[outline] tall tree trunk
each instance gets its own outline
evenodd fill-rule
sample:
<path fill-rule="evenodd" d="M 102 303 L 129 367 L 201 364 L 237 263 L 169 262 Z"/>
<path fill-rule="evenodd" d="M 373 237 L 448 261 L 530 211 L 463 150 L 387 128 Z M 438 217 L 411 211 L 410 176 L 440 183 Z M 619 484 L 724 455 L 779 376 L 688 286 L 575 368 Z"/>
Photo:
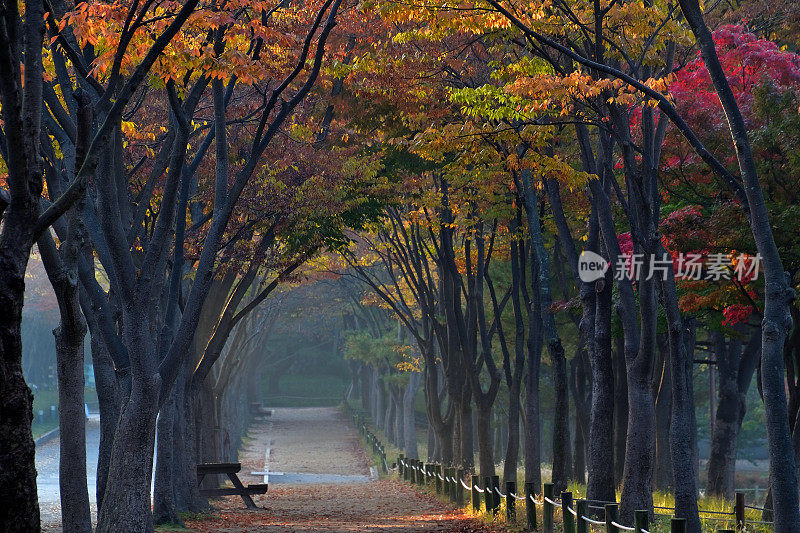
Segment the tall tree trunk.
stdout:
<path fill-rule="evenodd" d="M 462 397 L 459 408 L 460 412 L 459 421 L 460 419 L 460 436 L 461 458 L 460 465 L 466 472 L 470 472 L 474 471 L 474 451 L 472 435 L 473 433 L 472 422 L 473 418 L 472 413 L 471 394 L 471 390 L 468 384 L 465 384 Z"/>
<path fill-rule="evenodd" d="M 419 459 L 416 434 L 415 413 L 414 405 L 417 393 L 422 376 L 419 372 L 410 372 L 409 379 L 403 397 L 402 409 L 398 410 L 402 412 L 403 428 L 403 440 L 406 457 L 413 459 Z"/>
<path fill-rule="evenodd" d="M 103 497 L 107 481 L 110 457 L 117 425 L 120 413 L 120 400 L 115 372 L 111 357 L 104 343 L 100 338 L 99 334 L 91 334 L 91 351 L 95 381 L 95 388 L 97 393 L 100 413 L 100 434 L 97 465 L 96 484 L 96 496 L 98 512 L 102 507 Z M 90 329 L 94 329 L 90 324 Z"/>
<path fill-rule="evenodd" d="M 760 256 L 765 279 L 765 293 L 763 314 L 761 380 L 766 411 L 766 423 L 770 460 L 770 476 L 775 514 L 775 533 L 786 533 L 800 531 L 800 514 L 798 510 L 798 479 L 786 399 L 783 352 L 785 340 L 792 325 L 790 306 L 795 295 L 789 284 L 770 225 L 768 212 L 758 178 L 756 166 L 748 138 L 746 125 L 717 55 L 712 34 L 706 26 L 698 0 L 680 0 L 679 4 L 700 47 L 701 54 L 726 115 L 741 174 L 748 203 L 749 218 L 755 243 Z"/>
<path fill-rule="evenodd" d="M 616 501 L 616 492 L 617 480 L 615 476 L 615 465 L 618 461 L 622 465 L 622 460 L 613 454 L 616 448 L 614 429 L 619 420 L 616 410 L 615 393 L 618 377 L 614 375 L 611 340 L 612 294 L 612 277 L 609 271 L 601 283 L 596 283 L 596 291 L 592 291 L 593 295 L 588 295 L 581 327 L 589 330 L 592 344 L 589 353 L 592 375 L 591 413 L 589 437 L 589 462 L 587 498 L 600 501 Z M 592 311 L 592 299 L 595 304 Z M 584 320 L 590 323 L 584 325 Z"/>
<path fill-rule="evenodd" d="M 395 423 L 395 433 L 397 442 L 396 444 L 399 449 L 405 449 L 405 396 L 408 384 L 405 388 L 399 388 L 397 402 L 396 418 Z"/>
<path fill-rule="evenodd" d="M 567 488 L 570 472 L 569 402 L 569 395 L 567 377 L 566 358 L 560 342 L 550 351 L 551 357 L 554 386 L 554 405 L 553 442 L 553 460 L 552 481 L 555 493 L 559 494 Z"/>
<path fill-rule="evenodd" d="M 368 366 L 360 362 L 361 368 L 360 367 L 361 385 L 361 398 L 362 408 L 369 411 L 371 407 L 372 390 L 371 383 L 371 372 Z"/>
<path fill-rule="evenodd" d="M 437 462 L 441 460 L 439 455 L 436 434 L 432 426 L 429 421 L 426 433 L 427 433 L 427 458 L 428 462 Z"/>
<path fill-rule="evenodd" d="M 158 400 L 161 389 L 161 381 L 158 373 L 152 327 L 144 310 L 149 310 L 150 304 L 146 302 L 139 302 L 134 308 L 139 312 L 124 317 L 124 337 L 131 353 L 132 369 L 132 383 L 130 396 L 122 409 L 113 444 L 107 485 L 102 510 L 98 519 L 97 533 L 113 533 L 119 531 L 153 532 L 151 505 L 151 487 L 156 419 L 158 412 Z"/>
<path fill-rule="evenodd" d="M 491 419 L 492 415 L 491 406 L 487 406 L 486 403 L 479 403 L 476 408 L 479 461 L 479 473 L 482 480 L 486 477 L 495 475 L 493 447 L 493 434 L 491 426 Z"/>
<path fill-rule="evenodd" d="M 84 339 L 88 330 L 80 306 L 77 267 L 85 232 L 78 210 L 83 209 L 84 202 L 80 201 L 69 211 L 67 236 L 58 249 L 49 232 L 39 239 L 39 247 L 47 274 L 56 295 L 60 313 L 60 324 L 54 331 L 56 351 L 59 401 L 60 452 L 59 471 L 62 523 L 65 530 L 79 533 L 92 531 L 86 472 L 86 432 L 84 404 Z"/>
<path fill-rule="evenodd" d="M 3 23 L 4 46 L 0 52 L 0 100 L 4 132 L 5 186 L 0 194 L 0 399 L 0 516 L 0 523 L 6 531 L 34 532 L 40 530 L 40 516 L 37 493 L 35 462 L 35 445 L 31 434 L 33 396 L 23 376 L 21 326 L 27 262 L 35 239 L 34 231 L 39 215 L 39 200 L 43 187 L 40 143 L 42 108 L 42 44 L 44 36 L 44 2 L 26 1 L 23 22 L 16 4 L 4 6 Z"/>
<path fill-rule="evenodd" d="M 622 488 L 620 499 L 620 518 L 625 523 L 632 523 L 635 510 L 651 510 L 653 505 L 652 493 L 655 423 L 654 403 L 650 376 L 655 348 L 657 309 L 655 285 L 654 280 L 638 280 L 639 289 L 641 325 L 640 341 L 637 347 L 630 347 L 626 336 L 625 356 L 627 369 L 628 401 L 629 409 L 625 459 Z"/>
<path fill-rule="evenodd" d="M 743 349 L 740 341 L 729 340 L 727 344 L 722 333 L 714 333 L 714 340 L 717 364 L 719 371 L 719 400 L 709 452 L 707 493 L 730 499 L 734 496 L 735 466 L 739 433 L 746 409 L 746 395 L 760 355 L 760 328 L 754 328 L 749 341 Z"/>
<path fill-rule="evenodd" d="M 519 459 L 520 433 L 520 383 L 517 383 L 516 390 L 509 391 L 509 403 L 507 423 L 506 427 L 507 431 L 507 437 L 505 440 L 505 454 L 503 474 L 503 480 L 517 482 L 517 467 Z"/>
<path fill-rule="evenodd" d="M 693 371 L 693 351 L 689 351 L 689 344 L 694 348 L 694 328 L 691 317 L 684 321 L 680 313 L 673 271 L 670 269 L 661 285 L 668 330 L 672 400 L 671 408 L 670 442 L 673 476 L 673 488 L 675 496 L 675 513 L 677 517 L 686 519 L 688 532 L 700 533 L 701 529 L 697 500 L 698 492 L 697 485 L 698 467 L 694 457 L 694 451 L 696 444 L 696 420 L 694 416 Z M 668 260 L 670 254 L 661 246 L 658 253 L 663 260 Z"/>
<path fill-rule="evenodd" d="M 387 394 L 387 402 L 386 411 L 384 419 L 384 424 L 382 429 L 389 443 L 396 443 L 395 433 L 397 405 L 396 407 L 395 396 L 390 389 L 394 386 L 388 383 L 387 385 L 389 389 L 389 394 Z"/>
<path fill-rule="evenodd" d="M 153 532 L 151 508 L 151 478 L 158 396 L 160 389 L 160 381 L 156 375 L 147 380 L 137 379 L 133 381 L 130 397 L 122 412 L 114 439 L 106 491 L 97 527 L 97 533 L 114 533 L 120 531 Z"/>
<path fill-rule="evenodd" d="M 178 511 L 175 486 L 179 483 L 180 470 L 174 453 L 176 436 L 174 432 L 176 415 L 177 387 L 174 387 L 167 401 L 162 407 L 159 413 L 157 423 L 156 463 L 153 502 L 153 519 L 155 524 L 182 524 Z"/>
<path fill-rule="evenodd" d="M 62 310 L 62 320 L 55 332 L 59 389 L 59 417 L 60 439 L 59 482 L 61 501 L 62 524 L 65 531 L 87 532 L 91 533 L 92 528 L 86 472 L 86 432 L 84 404 L 84 367 L 83 362 L 86 327 L 78 305 L 77 289 L 74 285 L 70 290 L 72 294 L 65 297 L 65 307 L 70 307 L 69 311 Z"/>
<path fill-rule="evenodd" d="M 570 371 L 570 379 L 575 415 L 573 446 L 573 458 L 571 479 L 581 484 L 586 484 L 586 447 L 585 436 L 588 436 L 588 422 L 586 414 L 585 395 L 585 380 L 583 360 L 585 354 L 581 346 L 571 364 Z"/>
<path fill-rule="evenodd" d="M 672 400 L 670 364 L 668 354 L 662 353 L 660 360 L 661 364 L 656 367 L 654 378 L 654 391 L 656 402 L 656 462 L 654 487 L 658 490 L 667 491 L 672 487 L 673 475 L 669 441 L 671 418 L 671 406 Z M 665 352 L 667 348 L 663 347 Z"/>
<path fill-rule="evenodd" d="M 541 330 L 541 320 L 538 307 L 538 299 L 534 299 L 534 309 L 529 315 L 529 333 L 527 341 L 527 368 L 525 374 L 525 436 L 524 440 L 525 454 L 525 481 L 533 483 L 534 491 L 539 495 L 542 486 L 541 469 L 540 411 L 539 388 L 542 343 Z"/>
<path fill-rule="evenodd" d="M 622 482 L 626 449 L 626 444 L 629 408 L 628 399 L 627 371 L 624 358 L 624 337 L 620 334 L 616 340 L 616 348 L 613 354 L 614 379 L 614 476 L 615 481 L 614 486 L 619 486 Z"/>
<path fill-rule="evenodd" d="M 6 253 L 7 244 L 0 243 L 0 298 L 0 349 L 0 397 L 4 398 L 0 405 L 0 439 L 4 450 L 0 457 L 0 510 L 0 523 L 6 525 L 8 531 L 32 532 L 40 530 L 40 523 L 34 455 L 35 447 L 31 432 L 33 396 L 24 379 L 22 365 L 21 317 L 24 293 L 24 276 L 26 259 L 15 254 Z"/>

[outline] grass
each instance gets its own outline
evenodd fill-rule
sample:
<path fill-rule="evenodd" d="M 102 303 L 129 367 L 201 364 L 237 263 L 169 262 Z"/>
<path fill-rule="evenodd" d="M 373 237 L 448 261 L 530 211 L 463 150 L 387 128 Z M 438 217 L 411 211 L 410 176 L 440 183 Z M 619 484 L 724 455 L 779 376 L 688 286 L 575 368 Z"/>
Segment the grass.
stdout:
<path fill-rule="evenodd" d="M 32 427 L 33 438 L 36 439 L 48 432 L 54 429 L 58 426 L 58 413 L 57 409 L 59 402 L 57 390 L 46 390 L 40 389 L 35 392 L 33 403 L 33 413 L 34 415 Z M 44 421 L 41 421 L 38 413 L 40 409 L 44 414 Z M 56 409 L 54 417 L 51 413 L 51 405 L 55 405 Z"/>
<path fill-rule="evenodd" d="M 59 426 L 58 411 L 59 399 L 57 390 L 39 389 L 35 391 L 34 396 L 32 409 L 34 417 L 32 427 L 33 438 L 36 439 Z M 87 403 L 96 402 L 96 392 L 94 387 L 87 387 L 84 392 Z M 38 413 L 40 409 L 44 414 L 44 421 L 40 421 Z M 51 405 L 56 407 L 55 413 L 51 413 Z"/>
<path fill-rule="evenodd" d="M 291 374 L 282 377 L 279 382 L 279 392 L 275 393 L 264 389 L 263 405 L 270 407 L 316 407 L 335 406 L 340 403 L 348 384 L 343 378 L 334 375 L 320 374 L 305 375 Z"/>

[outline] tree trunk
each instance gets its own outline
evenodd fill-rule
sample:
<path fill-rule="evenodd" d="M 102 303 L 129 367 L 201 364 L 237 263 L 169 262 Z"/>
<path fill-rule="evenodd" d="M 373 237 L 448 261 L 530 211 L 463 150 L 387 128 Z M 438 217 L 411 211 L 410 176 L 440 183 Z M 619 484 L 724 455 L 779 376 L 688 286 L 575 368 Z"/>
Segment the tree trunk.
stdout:
<path fill-rule="evenodd" d="M 571 382 L 575 384 L 573 388 L 573 404 L 575 407 L 575 418 L 573 444 L 573 454 L 572 475 L 571 479 L 581 484 L 586 484 L 586 444 L 584 438 L 584 427 L 582 423 L 583 414 L 582 412 L 585 408 L 582 401 L 585 392 L 583 383 L 584 379 L 581 359 L 581 354 L 579 351 L 572 363 L 571 370 L 572 378 Z"/>
<path fill-rule="evenodd" d="M 395 400 L 395 396 L 390 389 L 394 386 L 389 384 L 389 393 L 387 396 L 387 402 L 386 413 L 384 419 L 384 425 L 382 428 L 388 442 L 392 443 L 396 443 L 395 433 L 397 408 Z"/>
<path fill-rule="evenodd" d="M 613 356 L 614 376 L 614 425 L 614 473 L 615 487 L 620 485 L 622 481 L 626 451 L 626 444 L 629 408 L 628 399 L 627 371 L 624 358 L 624 336 L 618 335 L 615 349 Z"/>
<path fill-rule="evenodd" d="M 528 351 L 527 368 L 525 379 L 525 436 L 524 440 L 525 452 L 525 481 L 533 484 L 534 490 L 538 494 L 542 487 L 541 468 L 540 415 L 539 386 L 539 381 L 541 357 L 541 339 L 540 319 L 535 311 L 529 315 L 529 334 L 527 342 Z"/>
<path fill-rule="evenodd" d="M 671 406 L 670 433 L 670 443 L 673 477 L 673 489 L 675 496 L 675 515 L 686 520 L 687 531 L 691 533 L 701 533 L 701 526 L 698 509 L 697 466 L 694 455 L 696 443 L 696 420 L 694 415 L 693 370 L 693 351 L 695 343 L 694 327 L 692 317 L 685 320 L 681 317 L 673 273 L 670 269 L 667 273 L 667 279 L 661 282 L 661 290 L 667 322 L 672 401 Z M 662 260 L 668 260 L 670 254 L 660 245 L 659 254 Z"/>
<path fill-rule="evenodd" d="M 0 440 L 3 450 L 0 459 L 0 524 L 5 524 L 9 531 L 39 531 L 40 523 L 34 455 L 35 447 L 31 432 L 33 396 L 24 379 L 22 365 L 21 323 L 24 292 L 24 276 L 28 254 L 11 253 L 5 238 L 8 231 L 6 226 L 0 239 L 0 307 L 3 311 L 0 315 L 0 396 L 3 400 L 0 404 Z"/>
<path fill-rule="evenodd" d="M 742 342 L 726 341 L 722 333 L 714 333 L 714 340 L 717 364 L 719 372 L 719 399 L 709 453 L 707 493 L 730 499 L 734 497 L 735 464 L 737 452 L 738 438 L 746 408 L 746 395 L 755 370 L 760 352 L 760 328 L 755 328 L 750 340 L 742 351 Z"/>
<path fill-rule="evenodd" d="M 412 372 L 409 376 L 409 380 L 404 393 L 403 398 L 402 409 L 398 410 L 402 412 L 403 428 L 403 436 L 404 448 L 406 457 L 413 459 L 419 459 L 416 434 L 415 413 L 414 405 L 418 388 L 422 377 L 419 372 Z"/>
<path fill-rule="evenodd" d="M 86 472 L 86 433 L 84 403 L 84 377 L 83 366 L 84 348 L 83 343 L 86 332 L 86 327 L 79 307 L 76 287 L 72 286 L 64 304 L 70 311 L 62 310 L 62 321 L 55 331 L 59 388 L 59 418 L 60 440 L 59 481 L 61 503 L 62 525 L 65 531 L 80 533 L 92 531 L 92 526 Z"/>
<path fill-rule="evenodd" d="M 370 381 L 371 381 L 371 372 L 368 366 L 362 363 L 361 364 L 360 374 L 361 378 L 361 398 L 362 408 L 368 411 L 371 410 L 372 389 Z"/>
<path fill-rule="evenodd" d="M 567 378 L 566 359 L 562 346 L 559 342 L 550 349 L 554 386 L 554 405 L 553 442 L 553 460 L 552 481 L 555 493 L 559 494 L 567 488 L 570 470 L 569 404 L 569 395 Z"/>
<path fill-rule="evenodd" d="M 618 415 L 615 411 L 615 391 L 618 377 L 614 375 L 611 343 L 612 291 L 612 276 L 608 272 L 602 284 L 596 284 L 595 290 L 587 299 L 586 307 L 591 311 L 585 313 L 580 327 L 588 329 L 590 340 L 589 356 L 592 373 L 591 416 L 590 420 L 587 498 L 600 501 L 616 501 L 616 493 L 615 464 L 618 459 L 614 456 L 614 426 L 618 419 Z M 593 313 L 591 307 L 592 299 L 596 305 Z M 583 319 L 590 323 L 584 326 Z"/>
<path fill-rule="evenodd" d="M 481 479 L 495 475 L 493 448 L 493 433 L 491 427 L 491 419 L 492 415 L 491 408 L 481 404 L 476 407 L 477 419 L 477 427 L 479 460 L 479 471 Z"/>
<path fill-rule="evenodd" d="M 634 510 L 651 510 L 653 505 L 652 495 L 655 423 L 655 415 L 652 385 L 650 380 L 655 349 L 657 314 L 656 286 L 653 280 L 641 280 L 637 281 L 639 291 L 640 313 L 640 334 L 638 346 L 632 346 L 627 336 L 625 342 L 625 354 L 628 382 L 628 401 L 629 409 L 622 491 L 620 498 L 620 518 L 624 524 L 632 524 Z M 628 308 L 629 318 L 632 310 Z"/>
<path fill-rule="evenodd" d="M 503 474 L 503 480 L 517 482 L 517 466 L 519 458 L 520 432 L 519 422 L 520 418 L 520 384 L 516 383 L 516 390 L 509 391 L 509 404 L 507 424 L 507 438 L 505 444 L 505 456 Z"/>
<path fill-rule="evenodd" d="M 155 524 L 182 524 L 178 511 L 175 486 L 179 483 L 180 469 L 174 454 L 176 436 L 174 432 L 176 415 L 177 387 L 173 387 L 170 397 L 160 410 L 157 422 L 157 447 L 153 504 L 153 519 Z"/>
<path fill-rule="evenodd" d="M 465 384 L 462 398 L 460 404 L 460 414 L 459 418 L 460 424 L 460 451 L 461 459 L 459 464 L 466 472 L 470 472 L 474 471 L 474 452 L 472 434 L 473 434 L 472 421 L 471 391 L 467 383 Z"/>
<path fill-rule="evenodd" d="M 762 347 L 761 380 L 766 411 L 766 425 L 770 458 L 770 476 L 775 514 L 775 533 L 800 532 L 800 515 L 798 511 L 798 479 L 786 398 L 783 351 L 787 335 L 792 326 L 790 307 L 795 295 L 789 284 L 771 228 L 767 209 L 747 133 L 747 128 L 716 52 L 714 40 L 704 21 L 702 11 L 697 0 L 680 0 L 681 9 L 700 47 L 701 54 L 726 115 L 743 182 L 748 205 L 749 218 L 755 243 L 760 256 L 765 279 L 765 292 L 762 331 Z"/>
<path fill-rule="evenodd" d="M 79 247 L 82 240 L 83 226 L 71 211 L 68 235 L 58 250 L 49 232 L 39 239 L 39 247 L 47 274 L 55 293 L 60 313 L 60 324 L 54 331 L 56 352 L 59 400 L 60 456 L 59 471 L 62 523 L 66 531 L 91 532 L 91 521 L 86 474 L 86 452 L 84 400 L 83 345 L 87 327 L 80 308 L 77 269 Z"/>
<path fill-rule="evenodd" d="M 405 449 L 405 397 L 407 386 L 406 389 L 400 388 L 398 394 L 395 424 L 395 433 L 397 442 L 396 444 L 399 449 Z"/>
<path fill-rule="evenodd" d="M 428 451 L 427 458 L 428 462 L 439 462 L 440 458 L 438 450 L 439 448 L 437 441 L 436 434 L 432 426 L 429 421 L 427 431 L 427 441 Z"/>
<path fill-rule="evenodd" d="M 100 414 L 100 436 L 96 480 L 96 496 L 98 512 L 102 507 L 103 497 L 107 481 L 110 457 L 117 425 L 120 413 L 120 401 L 116 375 L 110 355 L 105 345 L 97 333 L 90 335 L 91 343 L 91 351 L 95 380 L 95 386 L 98 398 Z"/>
<path fill-rule="evenodd" d="M 673 476 L 669 442 L 672 398 L 670 369 L 669 358 L 662 354 L 661 364 L 656 367 L 654 390 L 656 397 L 656 464 L 654 489 L 668 492 L 672 486 Z"/>
<path fill-rule="evenodd" d="M 129 399 L 122 412 L 114 439 L 106 491 L 97 526 L 97 533 L 115 533 L 120 531 L 143 532 L 153 532 L 151 508 L 151 477 L 158 398 L 161 384 L 158 375 L 154 374 L 147 378 L 134 379 Z"/>

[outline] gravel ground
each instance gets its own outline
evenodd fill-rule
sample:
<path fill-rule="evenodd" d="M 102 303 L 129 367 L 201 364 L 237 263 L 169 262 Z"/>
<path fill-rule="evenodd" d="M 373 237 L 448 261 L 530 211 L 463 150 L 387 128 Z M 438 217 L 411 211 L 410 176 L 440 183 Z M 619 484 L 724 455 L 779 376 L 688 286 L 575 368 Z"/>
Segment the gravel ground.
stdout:
<path fill-rule="evenodd" d="M 227 497 L 215 501 L 216 512 L 185 521 L 191 531 L 234 533 L 247 532 L 383 532 L 404 533 L 434 531 L 443 532 L 488 532 L 493 530 L 467 516 L 460 510 L 395 479 L 369 481 L 369 462 L 363 449 L 359 446 L 355 430 L 345 417 L 335 408 L 283 409 L 275 409 L 273 416 L 253 426 L 240 457 L 243 483 L 263 483 L 262 475 L 250 475 L 252 471 L 263 472 L 267 447 L 270 446 L 269 472 L 282 472 L 287 475 L 270 475 L 268 494 L 254 498 L 261 510 L 247 511 L 239 497 Z M 352 482 L 319 483 L 326 475 L 347 476 Z M 289 473 L 303 473 L 299 478 L 292 478 Z"/>

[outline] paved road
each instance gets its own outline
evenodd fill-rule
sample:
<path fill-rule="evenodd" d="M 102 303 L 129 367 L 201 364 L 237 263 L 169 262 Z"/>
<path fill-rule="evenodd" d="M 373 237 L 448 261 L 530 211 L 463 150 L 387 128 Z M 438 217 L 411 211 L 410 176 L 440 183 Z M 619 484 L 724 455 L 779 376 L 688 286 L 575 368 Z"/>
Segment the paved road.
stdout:
<path fill-rule="evenodd" d="M 37 484 L 43 527 L 46 531 L 57 527 L 60 528 L 60 520 L 59 460 L 60 446 L 58 437 L 36 447 Z M 91 415 L 86 424 L 87 456 L 87 477 L 90 501 L 94 519 L 96 512 L 96 471 L 100 432 L 98 415 Z"/>

